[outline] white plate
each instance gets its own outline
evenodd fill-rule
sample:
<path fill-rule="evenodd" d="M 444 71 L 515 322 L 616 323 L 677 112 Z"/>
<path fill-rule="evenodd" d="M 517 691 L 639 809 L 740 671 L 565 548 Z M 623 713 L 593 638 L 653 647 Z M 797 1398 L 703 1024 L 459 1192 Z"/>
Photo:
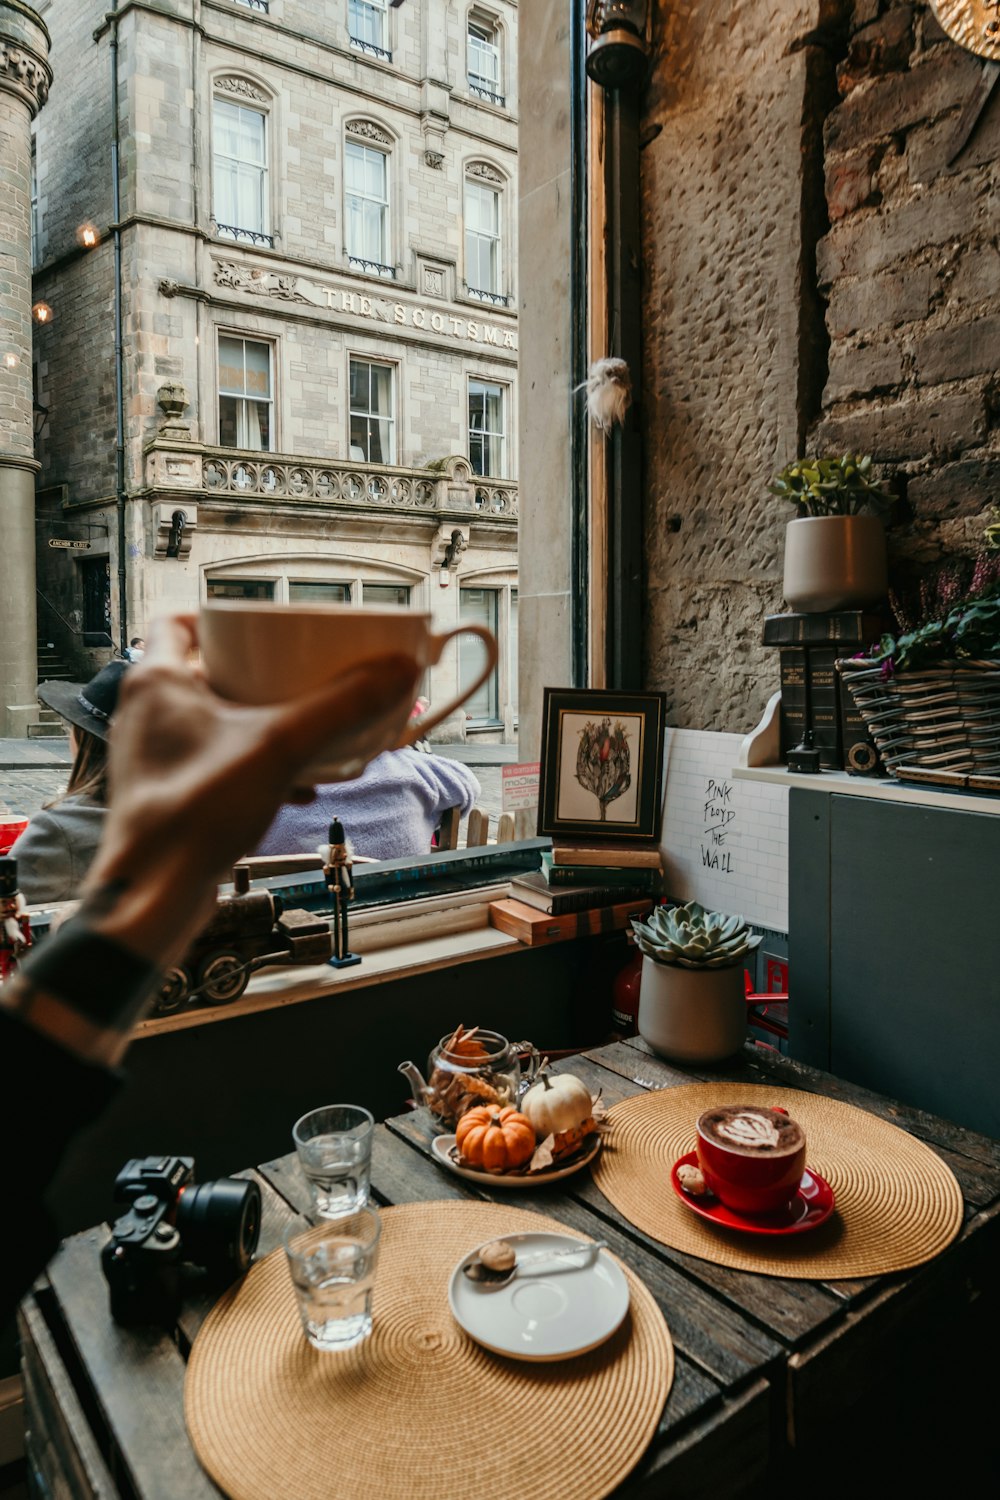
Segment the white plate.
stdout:
<path fill-rule="evenodd" d="M 629 1310 L 629 1285 L 619 1265 L 602 1250 L 593 1265 L 584 1269 L 569 1269 L 565 1261 L 553 1262 L 551 1271 L 540 1261 L 502 1289 L 489 1291 L 465 1277 L 462 1267 L 478 1253 L 478 1248 L 462 1259 L 453 1271 L 449 1286 L 449 1303 L 455 1320 L 475 1341 L 492 1352 L 521 1360 L 552 1361 L 586 1353 L 604 1343 L 618 1328 Z M 530 1232 L 502 1237 L 523 1254 L 566 1248 L 582 1243 L 578 1236 L 546 1232 Z"/>
<path fill-rule="evenodd" d="M 540 1187 L 567 1177 L 582 1169 L 595 1158 L 600 1148 L 600 1136 L 595 1133 L 590 1138 L 591 1144 L 582 1156 L 568 1165 L 531 1174 L 514 1174 L 491 1173 L 461 1166 L 454 1162 L 449 1154 L 456 1141 L 455 1134 L 435 1136 L 431 1142 L 432 1153 L 438 1163 L 457 1175 L 490 1187 L 514 1189 Z"/>

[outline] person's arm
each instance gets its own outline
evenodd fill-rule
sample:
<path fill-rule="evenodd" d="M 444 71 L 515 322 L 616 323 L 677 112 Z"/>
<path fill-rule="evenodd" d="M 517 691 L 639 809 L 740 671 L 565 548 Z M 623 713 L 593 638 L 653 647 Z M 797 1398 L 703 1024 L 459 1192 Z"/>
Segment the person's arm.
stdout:
<path fill-rule="evenodd" d="M 116 1089 L 112 1069 L 127 1049 L 131 1031 L 151 1003 L 162 973 L 181 957 L 213 913 L 218 883 L 235 861 L 260 838 L 280 802 L 310 799 L 312 792 L 298 790 L 300 774 L 324 745 L 367 760 L 398 740 L 419 671 L 406 657 L 387 657 L 341 677 L 319 692 L 292 703 L 258 708 L 229 704 L 215 696 L 187 658 L 197 642 L 192 620 L 160 621 L 142 661 L 126 676 L 109 746 L 110 795 L 107 821 L 98 854 L 83 887 L 81 909 L 26 958 L 19 972 L 0 987 L 2 1081 L 0 1124 L 17 1168 L 8 1203 L 14 1224 L 36 1226 L 20 1259 L 20 1274 L 6 1279 L 8 1295 L 21 1293 L 52 1247 L 50 1230 L 44 1220 L 44 1194 L 70 1136 L 97 1115 Z"/>
<path fill-rule="evenodd" d="M 463 763 L 434 754 L 425 754 L 415 759 L 419 771 L 434 800 L 432 811 L 433 817 L 438 818 L 448 809 L 458 807 L 463 818 L 470 812 L 481 794 L 481 786 L 475 774 Z"/>

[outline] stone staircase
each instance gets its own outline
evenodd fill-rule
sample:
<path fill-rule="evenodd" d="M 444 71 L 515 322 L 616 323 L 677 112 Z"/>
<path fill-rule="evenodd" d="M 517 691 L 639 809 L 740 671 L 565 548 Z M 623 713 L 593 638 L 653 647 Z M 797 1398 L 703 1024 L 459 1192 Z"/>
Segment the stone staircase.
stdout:
<path fill-rule="evenodd" d="M 38 642 L 38 682 L 56 680 L 73 681 L 73 675 L 59 656 L 53 643 L 40 638 Z M 26 735 L 30 739 L 65 737 L 67 730 L 64 722 L 55 711 L 39 703 L 36 718 L 26 724 Z"/>

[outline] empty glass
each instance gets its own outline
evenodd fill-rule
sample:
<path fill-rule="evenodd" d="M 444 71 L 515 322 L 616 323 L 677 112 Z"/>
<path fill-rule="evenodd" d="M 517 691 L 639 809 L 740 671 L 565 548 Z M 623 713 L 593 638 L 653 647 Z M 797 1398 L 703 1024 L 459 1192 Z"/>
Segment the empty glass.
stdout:
<path fill-rule="evenodd" d="M 369 1336 L 372 1326 L 372 1293 L 377 1265 L 381 1227 L 380 1217 L 373 1206 L 366 1206 L 332 1224 L 304 1230 L 294 1223 L 286 1227 L 283 1239 L 303 1329 L 313 1347 L 326 1352 L 351 1349 Z"/>
<path fill-rule="evenodd" d="M 366 1204 L 369 1196 L 370 1170 L 374 1120 L 368 1111 L 358 1106 L 341 1104 L 316 1109 L 301 1117 L 293 1127 L 293 1139 L 301 1167 L 309 1183 L 317 1215 L 322 1218 L 333 1219 L 352 1213 Z"/>

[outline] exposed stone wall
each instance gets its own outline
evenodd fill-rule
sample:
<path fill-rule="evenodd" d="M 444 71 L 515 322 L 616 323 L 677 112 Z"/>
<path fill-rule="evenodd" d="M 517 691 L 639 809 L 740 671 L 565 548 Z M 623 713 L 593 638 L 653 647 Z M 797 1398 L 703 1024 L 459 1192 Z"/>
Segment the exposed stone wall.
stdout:
<path fill-rule="evenodd" d="M 855 0 L 851 4 L 790 6 L 758 0 L 718 17 L 713 7 L 693 7 L 682 16 L 664 2 L 657 7 L 661 46 L 644 121 L 646 522 L 648 589 L 646 677 L 669 694 L 672 723 L 737 731 L 751 727 L 777 682 L 776 661 L 759 645 L 762 616 L 781 607 L 781 560 L 785 512 L 766 493 L 773 472 L 804 449 L 871 452 L 903 497 L 889 534 L 891 566 L 896 577 L 944 556 L 977 549 L 990 501 L 1000 499 L 1000 442 L 996 374 L 1000 361 L 1000 257 L 996 229 L 1000 204 L 1000 94 L 993 97 L 963 154 L 947 163 L 957 121 L 981 74 L 982 63 L 947 40 L 926 6 Z"/>
<path fill-rule="evenodd" d="M 828 300 L 829 378 L 814 442 L 827 448 L 867 450 L 899 473 L 903 516 L 889 531 L 891 571 L 897 576 L 951 554 L 978 551 L 990 503 L 1000 501 L 1000 441 L 997 375 L 1000 364 L 1000 98 L 994 93 L 965 148 L 950 162 L 961 112 L 975 91 L 984 67 L 982 60 L 952 44 L 924 5 L 877 6 L 870 0 L 857 0 L 849 51 L 838 72 L 842 99 L 826 122 L 826 181 L 831 227 L 818 250 L 819 285 Z"/>

